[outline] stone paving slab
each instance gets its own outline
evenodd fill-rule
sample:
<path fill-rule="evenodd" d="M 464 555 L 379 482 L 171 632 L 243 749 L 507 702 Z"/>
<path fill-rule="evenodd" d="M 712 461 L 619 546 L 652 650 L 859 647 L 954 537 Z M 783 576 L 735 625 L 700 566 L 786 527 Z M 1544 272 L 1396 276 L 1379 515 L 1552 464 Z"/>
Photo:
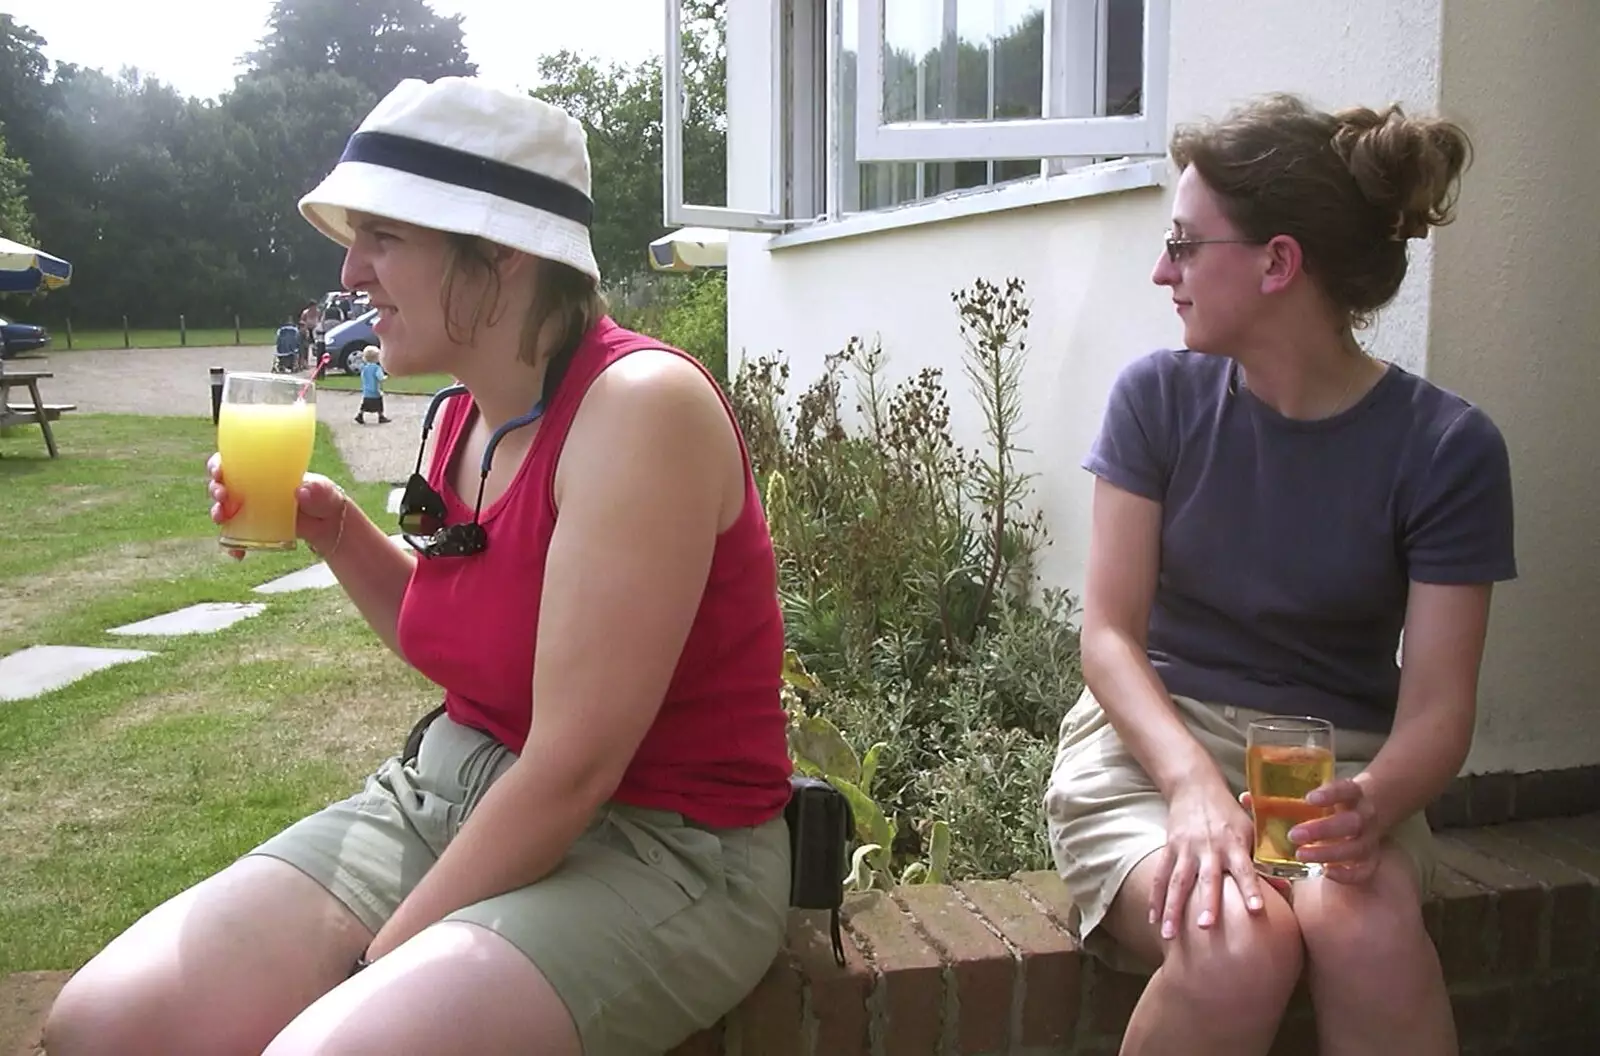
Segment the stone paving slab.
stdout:
<path fill-rule="evenodd" d="M 202 603 L 156 617 L 110 629 L 107 633 L 131 636 L 174 636 L 192 634 L 213 633 L 261 613 L 266 607 L 262 603 Z"/>
<path fill-rule="evenodd" d="M 0 701 L 25 700 L 70 684 L 85 676 L 110 667 L 143 659 L 154 654 L 141 650 L 112 649 L 69 646 L 34 646 L 0 658 Z"/>
<path fill-rule="evenodd" d="M 326 562 L 316 564 L 255 587 L 252 592 L 263 594 L 278 594 L 310 589 L 317 589 L 331 587 L 337 585 L 337 580 Z"/>
<path fill-rule="evenodd" d="M 320 589 L 336 586 L 338 580 L 324 561 L 252 588 L 253 592 L 261 594 L 278 594 L 310 589 Z M 402 535 L 396 534 L 388 537 L 397 545 L 410 550 L 410 544 L 405 541 Z"/>

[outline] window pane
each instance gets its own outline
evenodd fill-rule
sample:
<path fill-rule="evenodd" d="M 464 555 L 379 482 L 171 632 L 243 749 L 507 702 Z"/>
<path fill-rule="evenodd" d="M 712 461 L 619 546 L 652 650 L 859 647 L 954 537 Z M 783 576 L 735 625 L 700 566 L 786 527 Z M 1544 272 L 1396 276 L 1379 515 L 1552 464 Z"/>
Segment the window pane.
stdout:
<path fill-rule="evenodd" d="M 1098 36 L 1098 46 L 1088 49 L 1099 69 L 1084 72 L 1093 84 L 1080 112 L 1115 116 L 1140 114 L 1145 0 L 1101 0 L 1088 9 L 1054 0 L 884 0 L 883 92 L 886 122 L 966 122 L 1043 117 L 1045 85 L 1045 8 L 1055 3 L 1057 19 L 1083 14 L 1093 20 L 1085 30 Z M 858 0 L 844 0 L 841 143 L 844 149 L 843 208 L 847 213 L 880 209 L 950 193 L 1039 177 L 1042 161 L 1032 158 L 987 161 L 856 163 L 854 151 L 857 114 L 856 83 L 859 18 Z M 1101 160 L 1085 157 L 1052 160 L 1052 173 Z M 1070 21 L 1056 31 L 1074 32 Z"/>
<path fill-rule="evenodd" d="M 1000 117 L 1024 118 L 1042 116 L 1044 0 L 885 0 L 883 70 L 885 120 L 892 122 L 923 121 L 980 121 Z"/>
<path fill-rule="evenodd" d="M 1105 84 L 1105 115 L 1110 116 L 1136 116 L 1142 113 L 1144 0 L 1108 0 Z"/>

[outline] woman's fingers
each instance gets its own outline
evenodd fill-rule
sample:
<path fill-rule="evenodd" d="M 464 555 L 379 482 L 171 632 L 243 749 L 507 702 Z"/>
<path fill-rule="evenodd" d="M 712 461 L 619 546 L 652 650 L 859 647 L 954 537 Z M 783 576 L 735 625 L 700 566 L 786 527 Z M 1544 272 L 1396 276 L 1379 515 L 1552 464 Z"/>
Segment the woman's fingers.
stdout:
<path fill-rule="evenodd" d="M 1327 816 L 1298 824 L 1289 831 L 1288 838 L 1298 846 L 1328 841 L 1353 839 L 1362 835 L 1365 829 L 1365 819 L 1358 810 L 1343 810 Z"/>
<path fill-rule="evenodd" d="M 296 492 L 297 503 L 301 511 L 311 517 L 322 519 L 337 516 L 346 501 L 346 494 L 339 486 L 327 477 L 317 474 L 307 474 Z"/>
<path fill-rule="evenodd" d="M 1174 865 L 1175 857 L 1175 850 L 1169 843 L 1158 852 L 1158 868 L 1151 885 L 1150 902 L 1148 912 L 1148 924 L 1155 925 L 1163 916 L 1167 889 Z"/>
<path fill-rule="evenodd" d="M 1177 853 L 1170 878 L 1164 890 L 1166 895 L 1162 912 L 1161 929 L 1162 938 L 1168 940 L 1175 938 L 1178 932 L 1181 920 L 1196 879 L 1197 861 L 1183 849 Z"/>
<path fill-rule="evenodd" d="M 1192 897 L 1198 907 L 1197 926 L 1208 930 L 1220 917 L 1221 906 L 1222 870 L 1218 856 L 1210 851 L 1205 851 L 1199 857 L 1194 888 Z"/>
<path fill-rule="evenodd" d="M 1375 858 L 1379 852 L 1373 841 L 1363 838 L 1338 840 L 1311 844 L 1297 849 L 1296 858 L 1301 862 L 1326 864 L 1337 863 L 1353 863 Z"/>
<path fill-rule="evenodd" d="M 1227 871 L 1233 878 L 1249 912 L 1258 913 L 1264 910 L 1265 903 L 1260 884 L 1260 876 L 1256 871 L 1250 850 L 1244 847 L 1234 846 L 1229 851 L 1227 862 Z"/>

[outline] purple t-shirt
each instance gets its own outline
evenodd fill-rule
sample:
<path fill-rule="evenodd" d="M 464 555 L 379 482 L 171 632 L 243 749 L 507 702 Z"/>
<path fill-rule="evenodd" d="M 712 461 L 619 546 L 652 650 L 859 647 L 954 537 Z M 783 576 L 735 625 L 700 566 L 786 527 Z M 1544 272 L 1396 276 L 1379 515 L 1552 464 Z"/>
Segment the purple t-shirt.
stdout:
<path fill-rule="evenodd" d="M 1170 693 L 1270 712 L 1319 716 L 1347 728 L 1388 731 L 1396 705 L 1399 679 L 1396 653 L 1411 582 L 1478 585 L 1516 577 L 1509 458 L 1502 435 L 1481 409 L 1395 365 L 1356 405 L 1332 418 L 1306 422 L 1283 417 L 1249 392 L 1230 358 L 1187 351 L 1160 351 L 1131 362 L 1113 386 L 1102 429 L 1083 466 L 1112 485 L 1162 503 L 1161 567 L 1149 624 L 1148 655 Z"/>

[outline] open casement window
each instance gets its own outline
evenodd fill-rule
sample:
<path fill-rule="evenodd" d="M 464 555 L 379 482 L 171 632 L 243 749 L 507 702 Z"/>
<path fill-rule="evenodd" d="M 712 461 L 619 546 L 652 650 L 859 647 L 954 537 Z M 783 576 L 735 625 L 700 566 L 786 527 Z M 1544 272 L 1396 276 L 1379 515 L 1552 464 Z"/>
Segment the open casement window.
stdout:
<path fill-rule="evenodd" d="M 1003 162 L 1150 156 L 1162 154 L 1165 146 L 1166 47 L 1170 0 L 853 0 L 857 13 L 854 96 L 856 101 L 854 146 L 855 162 Z"/>
<path fill-rule="evenodd" d="M 689 119 L 715 120 L 719 114 L 725 126 L 729 124 L 727 99 L 693 99 L 691 78 L 686 75 L 686 53 L 694 49 L 694 42 L 684 36 L 684 10 L 688 0 L 665 0 L 666 30 L 663 66 L 663 214 L 667 227 L 693 226 L 733 230 L 778 232 L 789 226 L 784 177 L 789 166 L 788 145 L 784 139 L 789 123 L 788 107 L 780 89 L 793 45 L 786 18 L 793 0 L 742 0 L 763 7 L 763 31 L 760 35 L 761 55 L 741 54 L 736 61 L 771 72 L 772 90 L 766 106 L 752 114 L 751 126 L 738 129 L 742 137 L 766 137 L 771 164 L 764 195 L 746 196 L 735 205 L 730 195 L 727 204 L 698 204 L 688 199 L 692 193 L 686 178 L 686 150 L 696 149 L 686 143 Z M 740 46 L 750 48 L 756 37 L 745 37 Z M 712 41 L 713 48 L 725 42 Z"/>

